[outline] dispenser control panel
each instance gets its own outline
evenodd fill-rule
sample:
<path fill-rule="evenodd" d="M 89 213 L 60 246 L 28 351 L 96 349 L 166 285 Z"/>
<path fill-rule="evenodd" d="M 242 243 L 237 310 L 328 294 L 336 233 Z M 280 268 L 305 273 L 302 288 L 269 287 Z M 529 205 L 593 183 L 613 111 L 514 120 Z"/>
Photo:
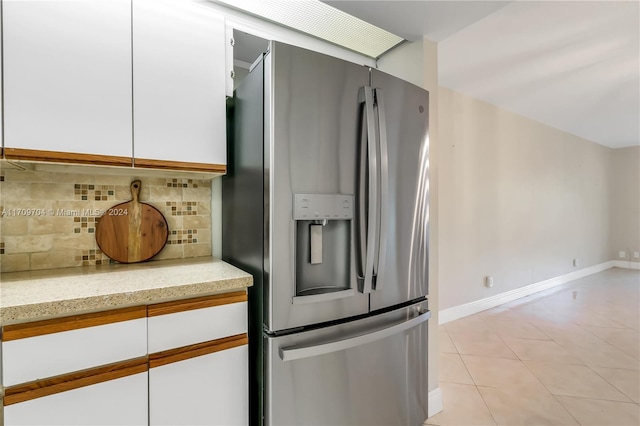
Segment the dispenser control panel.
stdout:
<path fill-rule="evenodd" d="M 293 216 L 294 220 L 348 220 L 353 218 L 354 195 L 332 194 L 294 194 L 294 209 Z"/>

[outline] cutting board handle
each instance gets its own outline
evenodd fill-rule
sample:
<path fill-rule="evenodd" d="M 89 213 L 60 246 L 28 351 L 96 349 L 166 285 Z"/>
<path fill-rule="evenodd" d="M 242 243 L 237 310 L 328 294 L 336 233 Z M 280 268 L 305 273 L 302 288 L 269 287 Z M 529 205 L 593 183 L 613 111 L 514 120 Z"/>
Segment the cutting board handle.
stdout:
<path fill-rule="evenodd" d="M 141 188 L 141 181 L 139 180 L 135 180 L 130 185 L 132 197 L 132 201 L 137 202 L 135 203 L 139 202 L 139 196 Z"/>

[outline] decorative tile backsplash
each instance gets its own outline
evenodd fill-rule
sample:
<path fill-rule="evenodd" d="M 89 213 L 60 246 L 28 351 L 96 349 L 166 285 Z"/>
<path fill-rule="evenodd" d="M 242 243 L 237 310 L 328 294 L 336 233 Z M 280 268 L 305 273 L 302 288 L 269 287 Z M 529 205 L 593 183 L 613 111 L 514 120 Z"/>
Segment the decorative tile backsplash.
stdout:
<path fill-rule="evenodd" d="M 0 271 L 6 272 L 107 264 L 115 262 L 101 252 L 95 241 L 95 230 L 102 213 L 117 204 L 131 201 L 130 184 L 135 177 L 33 171 L 1 170 L 0 175 Z M 154 259 L 168 259 L 207 256 L 212 253 L 211 219 L 211 181 L 181 178 L 141 178 L 142 183 L 140 201 L 150 204 L 163 213 L 169 226 L 169 234 L 167 245 Z"/>
<path fill-rule="evenodd" d="M 81 184 L 74 184 L 74 189 L 75 199 L 78 200 L 88 201 L 89 200 L 101 201 L 114 200 L 115 198 L 115 185 L 103 185 Z"/>

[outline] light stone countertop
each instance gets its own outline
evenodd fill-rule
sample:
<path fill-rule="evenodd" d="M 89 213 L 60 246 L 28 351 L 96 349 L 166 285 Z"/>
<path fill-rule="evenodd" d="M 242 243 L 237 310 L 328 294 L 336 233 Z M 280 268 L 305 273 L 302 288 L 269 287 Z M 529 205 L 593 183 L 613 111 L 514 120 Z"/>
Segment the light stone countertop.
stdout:
<path fill-rule="evenodd" d="M 0 275 L 0 324 L 4 325 L 138 305 L 143 305 L 166 301 L 196 297 L 245 289 L 252 285 L 253 280 L 251 275 L 227 263 L 212 257 L 203 258 L 153 261 L 135 264 L 119 264 L 51 270 L 7 273 Z"/>

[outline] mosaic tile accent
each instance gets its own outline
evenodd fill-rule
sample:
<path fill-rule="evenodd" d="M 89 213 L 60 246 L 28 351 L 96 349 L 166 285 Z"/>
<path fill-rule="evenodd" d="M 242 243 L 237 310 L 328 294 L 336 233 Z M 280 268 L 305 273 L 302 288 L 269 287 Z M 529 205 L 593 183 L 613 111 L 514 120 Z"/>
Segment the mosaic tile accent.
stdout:
<path fill-rule="evenodd" d="M 76 261 L 82 261 L 82 266 L 98 265 L 105 264 L 114 263 L 118 263 L 111 259 L 106 255 L 98 249 L 92 249 L 88 250 L 82 250 L 80 255 L 75 256 Z"/>
<path fill-rule="evenodd" d="M 5 177 L 4 175 L 0 175 L 0 182 L 4 182 L 5 181 Z"/>
<path fill-rule="evenodd" d="M 167 201 L 166 204 L 167 210 L 170 210 L 170 214 L 173 216 L 181 216 L 198 215 L 197 210 L 198 202 L 194 201 L 171 202 Z"/>
<path fill-rule="evenodd" d="M 88 166 L 85 173 L 49 172 L 30 170 L 0 170 L 0 176 L 4 177 L 0 190 L 1 206 L 16 213 L 6 222 L 5 229 L 11 231 L 1 237 L 0 256 L 1 272 L 9 272 L 108 264 L 114 262 L 101 252 L 94 238 L 101 212 L 120 203 L 131 200 L 130 184 L 134 176 L 94 174 Z M 157 259 L 175 259 L 211 255 L 211 181 L 206 179 L 171 178 L 170 172 L 164 177 L 142 178 L 143 189 L 142 200 L 160 209 L 168 221 L 170 233 L 167 246 L 158 254 Z M 22 241 L 19 252 L 13 253 L 17 241 Z"/>
<path fill-rule="evenodd" d="M 171 231 L 168 239 L 167 244 L 192 244 L 198 242 L 197 237 L 198 229 L 183 229 L 181 230 L 175 230 Z"/>
<path fill-rule="evenodd" d="M 0 254 L 4 254 L 5 252 L 5 244 L 4 242 L 0 242 Z"/>
<path fill-rule="evenodd" d="M 74 223 L 74 233 L 78 234 L 79 233 L 88 233 L 92 234 L 95 233 L 95 228 L 100 217 L 79 217 L 75 216 L 77 217 L 73 217 Z"/>
<path fill-rule="evenodd" d="M 198 188 L 198 183 L 191 179 L 181 178 L 183 179 L 172 178 L 174 179 L 167 179 L 166 185 L 167 187 L 180 188 Z"/>
<path fill-rule="evenodd" d="M 74 194 L 76 200 L 87 201 L 106 201 L 115 200 L 115 185 L 104 185 L 82 184 L 74 184 Z"/>

